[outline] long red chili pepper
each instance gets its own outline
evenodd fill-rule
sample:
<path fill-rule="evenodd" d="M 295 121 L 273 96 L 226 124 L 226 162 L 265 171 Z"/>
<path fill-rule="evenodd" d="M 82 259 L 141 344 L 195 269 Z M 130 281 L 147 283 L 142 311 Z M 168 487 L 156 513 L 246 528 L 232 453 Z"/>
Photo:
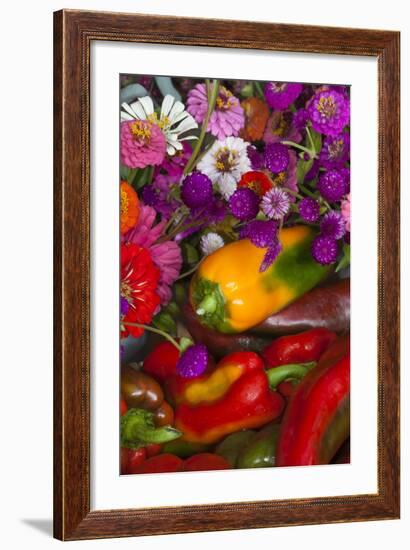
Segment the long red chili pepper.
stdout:
<path fill-rule="evenodd" d="M 328 464 L 336 452 L 348 436 L 350 421 L 349 403 L 350 385 L 350 347 L 349 338 L 345 336 L 340 338 L 324 353 L 316 367 L 310 371 L 298 386 L 289 403 L 282 422 L 279 436 L 276 462 L 276 466 L 289 466 L 323 464 Z"/>

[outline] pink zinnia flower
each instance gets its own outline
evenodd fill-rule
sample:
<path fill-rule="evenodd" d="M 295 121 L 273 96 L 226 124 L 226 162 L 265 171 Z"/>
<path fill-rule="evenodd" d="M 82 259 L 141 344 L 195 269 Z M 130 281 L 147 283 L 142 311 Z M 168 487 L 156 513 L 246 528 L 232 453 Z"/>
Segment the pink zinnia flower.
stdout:
<path fill-rule="evenodd" d="M 177 243 L 171 240 L 160 243 L 157 243 L 158 239 L 162 236 L 166 221 L 155 223 L 156 217 L 156 212 L 152 207 L 145 205 L 141 205 L 140 212 L 140 216 L 137 225 L 124 236 L 124 240 L 138 245 L 149 250 L 153 261 L 160 271 L 160 277 L 157 292 L 161 299 L 162 305 L 166 305 L 170 301 L 172 294 L 170 287 L 175 281 L 179 275 L 182 265 L 182 258 L 181 251 Z"/>
<path fill-rule="evenodd" d="M 347 231 L 350 232 L 350 192 L 346 197 L 346 199 L 341 201 L 341 212 L 345 225 Z"/>
<path fill-rule="evenodd" d="M 223 140 L 227 137 L 232 136 L 238 136 L 239 132 L 245 125 L 245 115 L 238 99 L 227 89 L 223 86 L 220 86 L 216 103 L 215 108 L 211 116 L 207 130 L 219 140 Z M 187 102 L 187 110 L 195 119 L 198 123 L 202 123 L 206 115 L 208 108 L 207 90 L 205 84 L 197 84 L 194 88 L 189 91 Z"/>
<path fill-rule="evenodd" d="M 166 151 L 166 139 L 159 127 L 146 120 L 135 120 L 133 121 L 125 121 L 121 123 L 121 163 L 130 168 L 143 168 L 150 165 L 159 165 L 164 159 Z"/>

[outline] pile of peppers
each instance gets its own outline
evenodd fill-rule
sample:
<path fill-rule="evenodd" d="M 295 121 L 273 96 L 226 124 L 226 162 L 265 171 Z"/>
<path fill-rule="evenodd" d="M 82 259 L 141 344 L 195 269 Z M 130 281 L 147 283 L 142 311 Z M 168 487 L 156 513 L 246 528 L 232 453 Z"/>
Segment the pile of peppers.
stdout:
<path fill-rule="evenodd" d="M 269 339 L 258 351 L 246 349 L 236 350 L 226 354 L 218 361 L 210 360 L 205 373 L 194 378 L 184 378 L 177 373 L 179 350 L 168 341 L 160 342 L 148 355 L 142 363 L 123 366 L 121 373 L 121 474 L 151 473 L 324 464 L 340 460 L 338 452 L 349 438 L 350 351 L 348 334 L 339 334 L 322 326 L 300 332 Z"/>

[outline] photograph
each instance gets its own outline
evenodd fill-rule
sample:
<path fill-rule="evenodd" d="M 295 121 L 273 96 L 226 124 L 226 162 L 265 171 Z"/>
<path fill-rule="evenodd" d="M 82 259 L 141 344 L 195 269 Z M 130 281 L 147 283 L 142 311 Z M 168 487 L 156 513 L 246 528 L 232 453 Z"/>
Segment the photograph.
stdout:
<path fill-rule="evenodd" d="M 121 74 L 119 120 L 120 290 L 119 333 L 120 423 L 119 466 L 121 475 L 337 464 L 350 463 L 350 85 L 323 83 L 240 80 L 155 75 Z"/>

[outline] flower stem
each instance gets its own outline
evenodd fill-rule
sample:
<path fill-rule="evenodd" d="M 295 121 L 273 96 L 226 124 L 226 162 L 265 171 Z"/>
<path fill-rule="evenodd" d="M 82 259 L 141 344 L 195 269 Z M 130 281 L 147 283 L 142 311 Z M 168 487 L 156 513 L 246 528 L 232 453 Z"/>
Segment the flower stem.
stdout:
<path fill-rule="evenodd" d="M 316 153 L 315 147 L 311 133 L 308 125 L 306 125 L 306 132 L 311 146 L 311 150 L 315 152 Z"/>
<path fill-rule="evenodd" d="M 255 81 L 254 83 L 256 90 L 260 96 L 261 98 L 261 99 L 265 100 L 264 93 L 262 88 L 259 82 Z"/>
<path fill-rule="evenodd" d="M 178 350 L 179 351 L 181 351 L 180 345 L 178 343 L 175 339 L 168 334 L 161 330 L 144 324 L 122 321 L 122 324 L 128 326 L 132 326 L 144 329 L 145 330 L 149 331 L 162 336 L 175 346 Z"/>
<path fill-rule="evenodd" d="M 291 141 L 286 140 L 281 142 L 282 144 L 291 146 L 296 148 L 307 153 L 310 157 L 312 159 L 318 158 L 314 150 L 312 150 L 306 147 Z"/>
<path fill-rule="evenodd" d="M 283 190 L 291 195 L 297 197 L 295 198 L 303 199 L 302 195 L 286 187 L 282 187 Z M 300 188 L 300 185 L 299 186 Z"/>
<path fill-rule="evenodd" d="M 194 166 L 202 145 L 208 127 L 209 121 L 215 106 L 218 95 L 219 89 L 219 82 L 216 78 L 213 82 L 211 89 L 208 78 L 206 81 L 208 91 L 210 90 L 208 98 L 208 108 L 207 113 L 203 121 L 200 134 L 193 152 L 190 159 L 187 164 L 184 170 L 184 175 L 188 174 Z"/>
<path fill-rule="evenodd" d="M 196 271 L 200 264 L 202 260 L 197 263 L 189 270 L 181 274 L 176 280 L 177 281 L 187 277 Z"/>
<path fill-rule="evenodd" d="M 305 193 L 307 195 L 312 198 L 317 199 L 316 195 L 311 191 L 306 188 L 306 186 L 301 183 L 298 184 L 299 189 Z"/>

